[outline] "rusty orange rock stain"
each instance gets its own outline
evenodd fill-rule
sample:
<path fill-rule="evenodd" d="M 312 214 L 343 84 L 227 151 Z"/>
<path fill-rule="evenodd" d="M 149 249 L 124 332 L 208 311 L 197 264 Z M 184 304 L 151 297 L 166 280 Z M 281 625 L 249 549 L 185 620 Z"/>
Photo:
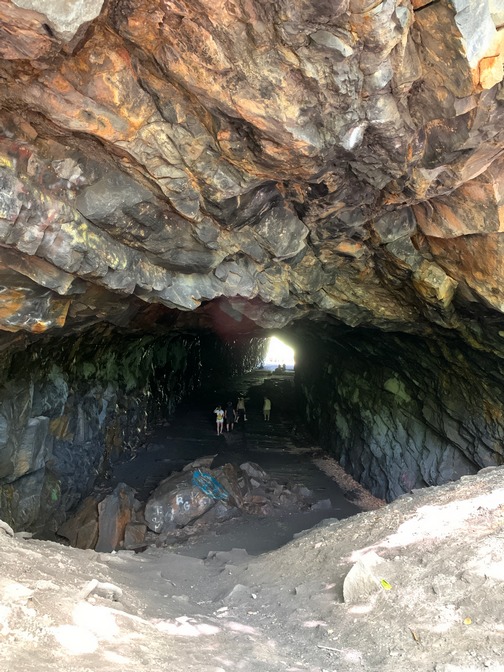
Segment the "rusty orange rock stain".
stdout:
<path fill-rule="evenodd" d="M 483 89 L 490 89 L 503 80 L 503 57 L 502 53 L 497 55 L 489 56 L 484 58 L 479 61 L 479 83 Z"/>

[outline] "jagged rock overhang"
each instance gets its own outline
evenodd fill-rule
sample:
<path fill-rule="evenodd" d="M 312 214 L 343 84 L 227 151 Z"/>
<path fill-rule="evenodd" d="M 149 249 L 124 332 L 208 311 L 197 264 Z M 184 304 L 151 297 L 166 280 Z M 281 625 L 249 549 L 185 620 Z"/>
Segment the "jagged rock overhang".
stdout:
<path fill-rule="evenodd" d="M 13 308 L 24 303 L 24 319 L 6 311 L 5 329 L 27 328 L 30 314 L 45 303 L 47 315 L 33 316 L 30 329 L 42 331 L 95 312 L 97 318 L 127 319 L 126 303 L 134 314 L 139 300 L 188 311 L 222 296 L 267 304 L 251 316 L 262 327 L 283 326 L 304 316 L 407 331 L 424 330 L 427 322 L 458 330 L 463 321 L 453 297 L 489 305 L 501 313 L 502 227 L 502 21 L 494 1 L 462 11 L 456 2 L 384 2 L 373 6 L 357 0 L 315 6 L 309 2 L 249 5 L 234 2 L 232 10 L 206 2 L 174 8 L 154 2 L 93 2 L 80 17 L 57 11 L 36 0 L 2 2 L 2 170 L 2 251 L 9 270 L 14 266 L 55 294 L 22 286 L 9 299 Z M 105 311 L 93 294 L 105 288 Z M 6 273 L 6 286 L 17 281 Z"/>

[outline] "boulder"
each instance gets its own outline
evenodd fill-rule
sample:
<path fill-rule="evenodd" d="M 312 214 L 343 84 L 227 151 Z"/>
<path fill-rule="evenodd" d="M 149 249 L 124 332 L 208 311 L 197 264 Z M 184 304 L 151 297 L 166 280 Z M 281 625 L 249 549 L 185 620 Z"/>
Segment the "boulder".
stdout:
<path fill-rule="evenodd" d="M 229 494 L 229 503 L 241 509 L 243 505 L 243 497 L 249 490 L 247 482 L 233 465 L 229 464 L 225 464 L 214 472 L 218 481 L 220 482 Z"/>
<path fill-rule="evenodd" d="M 376 594 L 383 590 L 383 570 L 386 564 L 384 560 L 377 555 L 374 551 L 370 551 L 361 557 L 353 566 L 348 573 L 344 580 L 343 587 L 343 595 L 345 603 L 350 604 L 367 602 Z"/>
<path fill-rule="evenodd" d="M 101 552 L 110 552 L 119 548 L 123 542 L 126 526 L 131 520 L 134 507 L 134 495 L 135 491 L 124 483 L 120 483 L 115 489 L 112 494 L 108 496 L 98 504 L 99 520 L 99 528 L 98 539 L 95 550 Z"/>
<path fill-rule="evenodd" d="M 128 550 L 134 550 L 144 545 L 145 541 L 145 537 L 147 530 L 147 525 L 139 522 L 131 522 L 126 525 L 124 536 L 124 548 Z"/>
<path fill-rule="evenodd" d="M 264 469 L 255 463 L 249 462 L 245 462 L 240 465 L 240 469 L 244 472 L 250 477 L 262 481 L 268 480 L 268 475 Z"/>
<path fill-rule="evenodd" d="M 196 486 L 192 485 L 192 472 L 185 472 L 175 474 L 164 480 L 156 489 L 147 502 L 145 512 L 145 518 L 148 528 L 157 533 L 166 532 L 178 527 L 183 527 L 195 520 L 207 511 L 215 504 L 215 500 L 204 493 Z"/>
<path fill-rule="evenodd" d="M 66 521 L 58 528 L 57 533 L 68 540 L 73 547 L 84 549 L 95 548 L 98 538 L 99 527 L 98 526 L 98 502 L 95 498 L 90 496 L 85 499 L 79 507 L 75 515 Z"/>

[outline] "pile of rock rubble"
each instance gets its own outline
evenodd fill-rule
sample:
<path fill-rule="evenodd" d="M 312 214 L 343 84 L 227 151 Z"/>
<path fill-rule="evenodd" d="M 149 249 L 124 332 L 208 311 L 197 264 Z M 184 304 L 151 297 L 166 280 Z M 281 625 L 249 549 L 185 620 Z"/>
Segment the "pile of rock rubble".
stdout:
<path fill-rule="evenodd" d="M 93 548 L 98 551 L 107 552 L 120 549 L 139 550 L 152 543 L 161 543 L 170 537 L 176 537 L 180 530 L 195 524 L 209 526 L 245 514 L 268 516 L 281 512 L 307 510 L 313 505 L 313 493 L 301 484 L 281 483 L 271 478 L 257 463 L 244 462 L 239 467 L 230 463 L 215 468 L 211 466 L 215 456 L 207 456 L 188 464 L 182 471 L 173 473 L 159 484 L 144 504 L 135 498 L 136 491 L 125 483 L 120 483 L 112 492 L 93 495 L 85 499 L 73 517 L 65 522 L 57 532 L 73 546 L 80 548 Z"/>

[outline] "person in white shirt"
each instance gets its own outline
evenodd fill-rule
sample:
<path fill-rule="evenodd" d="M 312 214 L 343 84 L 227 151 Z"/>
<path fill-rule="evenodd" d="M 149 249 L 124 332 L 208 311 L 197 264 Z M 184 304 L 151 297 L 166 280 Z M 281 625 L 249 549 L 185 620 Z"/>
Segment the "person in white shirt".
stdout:
<path fill-rule="evenodd" d="M 271 401 L 266 395 L 264 398 L 263 409 L 263 414 L 265 422 L 270 420 L 271 405 Z"/>
<path fill-rule="evenodd" d="M 223 430 L 224 418 L 224 411 L 220 405 L 218 405 L 214 410 L 214 414 L 216 415 L 216 419 L 217 435 L 221 435 Z"/>

